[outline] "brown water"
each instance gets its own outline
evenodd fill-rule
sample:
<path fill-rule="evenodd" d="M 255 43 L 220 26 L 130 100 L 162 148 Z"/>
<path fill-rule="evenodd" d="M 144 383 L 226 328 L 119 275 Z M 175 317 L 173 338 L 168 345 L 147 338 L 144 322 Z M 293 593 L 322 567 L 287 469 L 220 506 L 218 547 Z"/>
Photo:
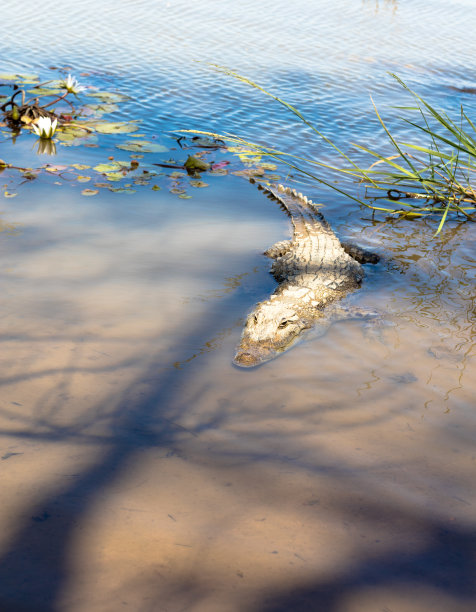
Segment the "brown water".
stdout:
<path fill-rule="evenodd" d="M 139 191 L 131 197 L 103 192 L 97 199 L 81 197 L 80 190 L 50 183 L 26 185 L 4 203 L 0 251 L 2 365 L 0 411 L 0 610 L 64 612 L 168 611 L 471 612 L 476 609 L 475 452 L 476 412 L 474 269 L 476 233 L 472 224 L 450 221 L 439 240 L 433 240 L 434 220 L 373 225 L 364 213 L 326 194 L 325 215 L 338 232 L 380 252 L 381 263 L 368 269 L 362 289 L 349 301 L 383 313 L 376 325 L 355 319 L 336 324 L 322 337 L 312 333 L 282 357 L 254 370 L 240 370 L 230 364 L 247 310 L 275 288 L 262 250 L 289 233 L 287 218 L 254 188 L 233 176 L 210 180 L 210 189 L 196 189 L 191 200 L 180 200 L 167 192 Z M 326 19 L 308 34 L 322 30 L 332 51 L 328 69 L 322 55 L 307 83 L 329 69 L 330 99 L 336 94 L 336 113 L 329 109 L 329 124 L 342 140 L 340 111 L 365 104 L 353 91 L 371 52 L 380 58 L 369 74 L 382 70 L 394 50 L 397 63 L 412 62 L 421 53 L 418 70 L 425 88 L 443 103 L 449 91 L 440 81 L 461 85 L 470 73 L 465 63 L 470 52 L 454 35 L 446 41 L 456 60 L 453 67 L 427 50 L 435 28 L 468 21 L 476 15 L 470 3 L 438 3 L 419 40 L 413 37 L 405 50 L 398 44 L 422 13 L 424 3 L 360 2 L 346 15 L 322 1 Z M 145 52 L 146 64 L 159 51 L 169 51 L 173 31 L 178 74 L 165 76 L 182 88 L 187 56 L 207 59 L 207 45 L 250 68 L 256 56 L 258 73 L 277 60 L 259 37 L 260 10 L 205 1 L 203 10 L 160 2 L 166 41 L 155 40 L 146 18 L 154 3 L 118 3 L 110 22 L 124 34 L 129 13 L 139 35 L 134 44 L 156 44 Z M 85 3 L 86 34 L 74 60 L 74 22 L 79 12 L 57 14 L 66 35 L 57 42 L 61 60 L 82 65 L 102 60 L 114 79 L 128 81 L 116 66 L 131 53 L 129 37 L 117 55 L 92 36 L 92 3 Z M 297 34 L 277 40 L 286 70 L 268 78 L 293 84 L 297 96 L 307 100 L 296 64 L 312 65 L 313 56 Z M 256 103 L 240 90 L 232 100 L 225 85 L 208 114 L 237 128 Z M 25 41 L 23 69 L 52 62 L 48 49 L 35 65 L 41 36 L 21 25 L 11 7 L 7 15 Z M 153 98 L 153 75 L 160 76 L 160 65 L 144 86 L 158 113 L 144 129 L 154 131 L 162 119 L 170 129 L 174 109 Z M 303 144 L 298 132 L 282 131 L 266 99 L 253 118 L 269 117 L 274 136 Z M 278 33 L 286 31 L 289 6 L 271 5 Z M 172 92 L 170 103 L 177 102 L 174 130 L 186 112 L 186 99 Z M 256 48 L 234 56 L 228 41 L 242 44 L 248 34 Z M 309 3 L 300 2 L 294 15 L 296 26 L 304 26 Z M 352 34 L 334 42 L 327 28 L 333 25 Z M 205 105 L 212 77 L 196 93 Z M 195 106 L 186 122 L 197 124 L 202 113 Z M 341 77 L 348 69 L 349 89 L 344 92 Z M 378 40 L 380 48 L 368 33 L 380 25 Z M 27 8 L 25 22 L 31 24 L 34 8 Z M 357 114 L 348 129 L 360 131 Z M 234 22 L 242 25 L 240 33 L 229 34 Z M 353 56 L 348 50 L 354 40 L 360 41 Z M 18 145 L 15 155 L 30 155 Z M 319 201 L 317 188 L 308 194 Z"/>

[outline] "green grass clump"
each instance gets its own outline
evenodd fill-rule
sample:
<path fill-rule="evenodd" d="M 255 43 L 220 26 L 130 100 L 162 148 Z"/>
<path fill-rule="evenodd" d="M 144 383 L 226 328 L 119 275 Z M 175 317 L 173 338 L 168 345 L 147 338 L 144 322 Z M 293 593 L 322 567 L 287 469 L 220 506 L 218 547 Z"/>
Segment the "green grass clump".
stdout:
<path fill-rule="evenodd" d="M 398 141 L 389 130 L 372 100 L 377 117 L 387 136 L 394 151 L 393 155 L 384 155 L 360 144 L 351 144 L 376 160 L 367 169 L 360 166 L 302 115 L 295 107 L 266 90 L 254 82 L 222 66 L 212 65 L 214 69 L 259 90 L 274 99 L 306 125 L 321 139 L 336 151 L 345 164 L 342 168 L 247 141 L 239 136 L 227 134 L 222 135 L 205 132 L 196 132 L 217 137 L 254 149 L 258 153 L 280 161 L 299 173 L 327 186 L 357 202 L 373 210 L 403 217 L 415 217 L 435 214 L 441 217 L 435 235 L 441 231 L 449 214 L 462 215 L 471 221 L 476 211 L 476 192 L 474 188 L 476 167 L 476 128 L 461 106 L 458 123 L 449 118 L 447 114 L 436 109 L 408 87 L 398 76 L 391 74 L 413 97 L 415 105 L 399 109 L 417 113 L 418 121 L 400 118 L 428 140 L 426 146 Z M 338 176 L 350 178 L 366 186 L 364 198 L 327 180 L 316 174 L 316 166 L 330 170 Z"/>

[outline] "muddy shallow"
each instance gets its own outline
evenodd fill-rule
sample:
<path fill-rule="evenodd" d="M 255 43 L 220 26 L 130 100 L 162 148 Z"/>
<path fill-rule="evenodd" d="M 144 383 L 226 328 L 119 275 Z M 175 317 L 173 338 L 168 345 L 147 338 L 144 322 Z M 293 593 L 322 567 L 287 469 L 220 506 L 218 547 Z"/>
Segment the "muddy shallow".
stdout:
<path fill-rule="evenodd" d="M 117 610 L 219 612 L 321 610 L 327 612 L 470 612 L 476 608 L 475 473 L 474 259 L 476 235 L 473 225 L 450 222 L 439 241 L 432 240 L 435 221 L 372 225 L 368 214 L 325 194 L 325 215 L 337 232 L 381 253 L 380 264 L 366 267 L 366 280 L 349 303 L 383 313 L 377 323 L 355 320 L 334 324 L 324 336 L 312 332 L 289 352 L 255 370 L 238 369 L 231 364 L 246 313 L 276 287 L 261 251 L 290 233 L 284 214 L 241 178 L 230 176 L 210 179 L 210 188 L 195 190 L 190 201 L 145 189 L 129 197 L 104 192 L 96 199 L 53 184 L 28 184 L 2 206 L 5 231 L 0 234 L 1 323 L 0 478 L 0 609 L 8 611 L 112 612 Z M 358 113 L 370 103 L 356 84 L 386 71 L 394 48 L 395 62 L 441 103 L 456 108 L 460 100 L 445 85 L 464 85 L 471 43 L 447 36 L 447 49 L 456 58 L 451 67 L 439 36 L 432 54 L 427 47 L 435 27 L 457 26 L 475 15 L 471 4 L 436 2 L 431 16 L 422 2 L 363 2 L 347 12 L 318 2 L 325 19 L 317 20 L 315 3 L 300 2 L 295 14 L 274 3 L 273 48 L 259 37 L 263 16 L 244 1 L 242 11 L 205 1 L 203 13 L 187 5 L 162 2 L 157 17 L 170 38 L 157 39 L 144 16 L 154 3 L 139 3 L 131 16 L 120 2 L 110 21 L 124 35 L 129 14 L 138 44 L 150 43 L 142 66 L 138 67 L 153 115 L 145 130 L 178 129 L 180 120 L 196 126 L 235 129 L 269 120 L 268 134 L 305 147 L 299 131 L 280 128 L 270 103 L 211 77 L 194 91 L 198 103 L 190 106 L 183 83 L 200 81 L 187 62 L 195 54 L 205 61 L 222 49 L 226 60 L 258 72 L 311 106 L 302 78 L 303 65 L 317 104 L 337 138 L 346 139 L 341 111 L 352 109 L 349 129 L 366 137 L 372 131 Z M 87 34 L 81 45 L 73 41 L 74 14 L 57 16 L 64 33 L 55 61 L 90 67 L 101 58 L 112 82 L 135 89 L 130 37 L 116 55 L 92 35 L 99 18 L 88 1 L 82 22 Z M 22 23 L 7 1 L 7 16 L 24 48 L 20 59 L 7 55 L 11 65 L 36 70 L 54 61 L 41 43 L 37 29 L 26 36 L 34 11 L 27 2 Z M 152 63 L 153 53 L 169 54 L 174 43 L 177 71 Z M 406 50 L 398 44 L 422 18 L 433 19 L 419 39 L 410 36 Z M 349 38 L 328 39 L 331 25 L 358 42 L 351 56 Z M 327 103 L 313 87 L 325 77 L 329 87 Z M 155 88 L 163 68 L 170 98 Z M 285 70 L 267 73 L 279 50 Z M 30 155 L 19 144 L 14 153 L 2 147 L 0 157 Z M 324 40 L 332 52 L 303 44 L 307 40 Z M 382 86 L 383 103 L 392 103 L 396 94 Z M 317 188 L 303 185 L 313 199 L 321 200 Z M 290 19 L 295 19 L 295 31 L 286 39 Z M 308 14 L 314 21 L 300 38 Z M 470 95 L 462 101 L 475 109 Z"/>

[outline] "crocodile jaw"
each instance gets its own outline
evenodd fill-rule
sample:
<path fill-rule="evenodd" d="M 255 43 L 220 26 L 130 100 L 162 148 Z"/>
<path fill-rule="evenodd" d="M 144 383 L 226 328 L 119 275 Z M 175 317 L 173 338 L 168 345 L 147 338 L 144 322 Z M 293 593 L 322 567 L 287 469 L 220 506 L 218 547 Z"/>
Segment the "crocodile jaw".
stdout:
<path fill-rule="evenodd" d="M 277 351 L 263 349 L 263 346 L 256 345 L 258 346 L 238 349 L 232 362 L 237 366 L 244 368 L 252 368 L 271 360 L 278 355 Z"/>
<path fill-rule="evenodd" d="M 281 294 L 268 301 L 260 303 L 248 317 L 242 336 L 241 341 L 237 349 L 233 362 L 237 366 L 248 368 L 256 366 L 271 360 L 291 347 L 298 339 L 304 330 L 312 326 L 309 316 L 304 316 L 299 312 L 299 308 L 290 300 L 288 295 Z"/>

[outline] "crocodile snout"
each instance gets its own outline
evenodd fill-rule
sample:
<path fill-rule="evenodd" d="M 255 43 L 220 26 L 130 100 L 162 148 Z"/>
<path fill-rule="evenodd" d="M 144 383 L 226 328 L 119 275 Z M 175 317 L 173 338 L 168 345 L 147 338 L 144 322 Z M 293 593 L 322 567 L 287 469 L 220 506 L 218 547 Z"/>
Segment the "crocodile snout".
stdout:
<path fill-rule="evenodd" d="M 255 367 L 274 358 L 277 353 L 273 350 L 267 350 L 262 347 L 257 348 L 256 350 L 247 348 L 247 349 L 238 350 L 233 360 L 234 364 L 240 367 Z"/>

